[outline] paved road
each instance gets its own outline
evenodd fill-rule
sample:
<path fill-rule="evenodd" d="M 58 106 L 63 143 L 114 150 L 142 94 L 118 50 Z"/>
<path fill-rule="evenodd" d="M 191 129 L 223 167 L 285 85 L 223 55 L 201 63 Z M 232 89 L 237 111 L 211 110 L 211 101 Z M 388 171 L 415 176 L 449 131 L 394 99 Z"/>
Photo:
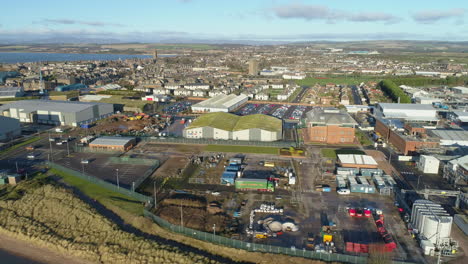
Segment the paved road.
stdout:
<path fill-rule="evenodd" d="M 302 89 L 296 97 L 292 102 L 293 103 L 299 103 L 301 102 L 309 87 L 305 86 L 303 86 L 299 88 Z"/>
<path fill-rule="evenodd" d="M 357 87 L 356 85 L 352 85 L 351 88 L 352 93 L 353 97 L 354 104 L 357 105 L 362 105 L 362 100 Z"/>

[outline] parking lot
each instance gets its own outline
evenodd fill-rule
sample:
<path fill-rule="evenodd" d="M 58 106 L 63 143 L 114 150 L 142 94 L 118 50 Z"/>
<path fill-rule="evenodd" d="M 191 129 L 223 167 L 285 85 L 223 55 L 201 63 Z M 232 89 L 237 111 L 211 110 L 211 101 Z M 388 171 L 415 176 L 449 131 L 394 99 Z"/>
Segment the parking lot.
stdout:
<path fill-rule="evenodd" d="M 104 180 L 113 184 L 117 184 L 117 177 L 118 175 L 119 185 L 124 188 L 131 189 L 132 187 L 132 183 L 137 181 L 150 167 L 149 165 L 139 165 L 124 163 L 122 164 L 111 162 L 109 158 L 116 155 L 97 153 L 76 152 L 69 157 L 64 157 L 54 162 L 66 167 Z M 81 160 L 87 160 L 90 162 L 85 164 Z"/>
<path fill-rule="evenodd" d="M 273 116 L 280 119 L 289 120 L 298 120 L 305 117 L 305 114 L 313 108 L 311 107 L 301 106 L 285 104 L 247 104 L 234 113 L 240 115 L 263 114 Z"/>

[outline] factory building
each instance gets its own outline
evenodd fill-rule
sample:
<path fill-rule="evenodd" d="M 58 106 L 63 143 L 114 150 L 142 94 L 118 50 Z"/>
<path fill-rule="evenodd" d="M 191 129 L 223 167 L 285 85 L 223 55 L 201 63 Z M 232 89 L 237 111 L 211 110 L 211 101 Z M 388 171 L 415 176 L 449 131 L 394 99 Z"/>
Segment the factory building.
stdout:
<path fill-rule="evenodd" d="M 317 108 L 310 111 L 306 114 L 305 123 L 306 127 L 303 134 L 305 142 L 320 142 L 330 144 L 347 144 L 354 143 L 355 139 L 355 128 L 357 125 L 356 121 L 347 113 L 345 111 L 341 111 L 335 108 L 325 109 Z"/>
<path fill-rule="evenodd" d="M 127 151 L 129 150 L 136 145 L 136 139 L 132 137 L 125 137 L 107 136 L 103 136 L 105 137 L 101 137 L 97 138 L 91 142 L 90 141 L 89 147 L 91 148 L 108 150 Z"/>
<path fill-rule="evenodd" d="M 238 96 L 234 94 L 225 95 L 224 93 L 220 95 L 216 96 L 196 104 L 191 107 L 193 112 L 230 112 L 246 103 L 248 101 L 248 97 L 246 95 L 242 94 Z"/>
<path fill-rule="evenodd" d="M 260 141 L 276 141 L 282 139 L 282 121 L 276 118 L 269 116 L 257 114 L 256 115 L 238 116 L 233 114 L 218 112 L 220 113 L 209 113 L 201 116 L 192 122 L 189 126 L 184 129 L 183 133 L 184 137 L 189 138 L 211 139 L 224 140 Z"/>
<path fill-rule="evenodd" d="M 3 98 L 11 98 L 20 97 L 24 95 L 24 91 L 23 87 L 17 87 L 3 86 L 5 87 L 0 87 L 0 99 Z"/>
<path fill-rule="evenodd" d="M 0 106 L 0 115 L 17 119 L 21 122 L 28 123 L 34 123 L 69 126 L 78 126 L 104 118 L 113 114 L 113 105 L 104 103 L 94 103 L 80 102 L 62 101 L 40 100 L 24 100 Z"/>
<path fill-rule="evenodd" d="M 437 111 L 433 106 L 429 104 L 407 104 L 385 103 L 379 103 L 375 108 L 375 115 L 379 118 L 390 118 L 407 120 L 412 121 L 417 121 L 438 122 Z"/>
<path fill-rule="evenodd" d="M 19 120 L 17 119 L 1 116 L 0 117 L 0 142 L 6 142 L 11 140 L 21 135 L 21 129 Z"/>
<path fill-rule="evenodd" d="M 443 177 L 450 183 L 452 183 L 455 185 L 466 185 L 468 182 L 468 155 L 466 155 L 449 161 L 444 167 L 443 173 Z"/>

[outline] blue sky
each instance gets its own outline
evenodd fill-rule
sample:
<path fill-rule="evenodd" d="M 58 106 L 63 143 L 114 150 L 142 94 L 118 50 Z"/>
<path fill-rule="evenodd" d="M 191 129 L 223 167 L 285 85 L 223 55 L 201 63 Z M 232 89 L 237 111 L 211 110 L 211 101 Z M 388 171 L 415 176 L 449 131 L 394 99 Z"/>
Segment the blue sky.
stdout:
<path fill-rule="evenodd" d="M 0 39 L 32 40 L 43 38 L 62 38 L 73 37 L 111 39 L 122 41 L 153 42 L 170 39 L 177 40 L 270 40 L 287 41 L 310 40 L 362 40 L 385 39 L 446 40 L 468 40 L 468 0 L 429 1 L 413 0 L 370 1 L 366 0 L 239 0 L 234 1 L 222 0 L 82 0 L 78 1 L 50 0 L 15 0 L 2 3 L 2 13 L 0 17 Z"/>

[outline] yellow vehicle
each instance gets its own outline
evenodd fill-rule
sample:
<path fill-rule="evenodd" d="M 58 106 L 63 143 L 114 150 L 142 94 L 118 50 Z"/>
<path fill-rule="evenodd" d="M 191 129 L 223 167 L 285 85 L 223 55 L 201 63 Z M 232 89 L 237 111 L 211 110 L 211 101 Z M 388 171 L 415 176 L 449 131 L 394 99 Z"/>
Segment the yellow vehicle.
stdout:
<path fill-rule="evenodd" d="M 274 167 L 275 165 L 275 163 L 273 162 L 265 162 L 264 165 L 264 167 Z"/>
<path fill-rule="evenodd" d="M 331 235 L 327 235 L 327 234 L 323 236 L 323 242 L 332 242 L 332 240 L 333 236 Z"/>
<path fill-rule="evenodd" d="M 256 233 L 255 238 L 261 239 L 265 239 L 268 237 L 264 234 L 257 234 Z"/>

